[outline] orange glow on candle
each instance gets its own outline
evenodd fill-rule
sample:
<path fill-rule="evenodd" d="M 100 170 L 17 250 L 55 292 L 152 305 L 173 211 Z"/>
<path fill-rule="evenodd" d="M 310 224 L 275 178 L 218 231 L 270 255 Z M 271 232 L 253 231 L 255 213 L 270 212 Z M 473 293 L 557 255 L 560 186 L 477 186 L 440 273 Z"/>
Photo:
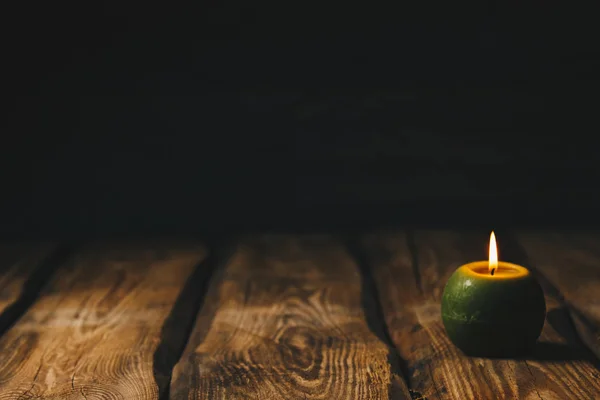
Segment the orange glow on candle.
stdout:
<path fill-rule="evenodd" d="M 492 231 L 490 236 L 489 249 L 489 257 L 488 268 L 491 274 L 493 275 L 495 271 L 498 267 L 498 256 L 496 240 L 494 232 Z"/>

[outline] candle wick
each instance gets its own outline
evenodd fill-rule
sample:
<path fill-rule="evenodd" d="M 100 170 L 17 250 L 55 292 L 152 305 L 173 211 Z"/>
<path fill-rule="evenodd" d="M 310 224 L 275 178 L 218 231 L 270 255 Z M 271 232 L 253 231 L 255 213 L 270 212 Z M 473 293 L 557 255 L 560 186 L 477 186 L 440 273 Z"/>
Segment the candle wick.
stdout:
<path fill-rule="evenodd" d="M 495 269 L 494 267 L 491 271 L 491 275 L 493 276 L 495 271 Z"/>

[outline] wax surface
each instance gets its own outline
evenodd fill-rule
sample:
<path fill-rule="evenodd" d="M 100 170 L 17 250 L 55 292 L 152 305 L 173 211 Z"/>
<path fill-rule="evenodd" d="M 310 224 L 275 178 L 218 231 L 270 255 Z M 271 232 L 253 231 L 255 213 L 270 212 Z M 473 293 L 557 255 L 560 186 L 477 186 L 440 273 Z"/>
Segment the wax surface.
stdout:
<path fill-rule="evenodd" d="M 511 279 L 517 279 L 529 277 L 530 273 L 526 268 L 519 265 L 501 261 L 498 262 L 498 267 L 495 269 L 493 275 L 490 271 L 488 261 L 479 261 L 466 264 L 459 268 L 465 275 L 480 279 L 490 279 L 494 280 Z"/>

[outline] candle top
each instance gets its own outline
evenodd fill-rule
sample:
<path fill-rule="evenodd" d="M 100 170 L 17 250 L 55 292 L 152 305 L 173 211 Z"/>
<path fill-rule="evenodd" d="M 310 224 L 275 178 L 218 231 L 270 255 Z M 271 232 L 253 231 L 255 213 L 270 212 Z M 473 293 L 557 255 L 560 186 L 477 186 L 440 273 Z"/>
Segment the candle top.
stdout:
<path fill-rule="evenodd" d="M 523 278 L 529 276 L 530 274 L 529 270 L 522 266 L 504 261 L 498 261 L 493 275 L 489 269 L 489 261 L 477 261 L 461 266 L 460 269 L 466 274 L 475 278 L 481 278 L 494 280 L 515 279 Z"/>
<path fill-rule="evenodd" d="M 494 232 L 492 231 L 490 235 L 489 248 L 489 257 L 487 261 L 478 261 L 469 263 L 461 266 L 458 270 L 464 274 L 474 278 L 496 280 L 509 280 L 525 278 L 529 276 L 530 274 L 529 270 L 522 266 L 504 261 L 499 261 L 496 239 Z"/>

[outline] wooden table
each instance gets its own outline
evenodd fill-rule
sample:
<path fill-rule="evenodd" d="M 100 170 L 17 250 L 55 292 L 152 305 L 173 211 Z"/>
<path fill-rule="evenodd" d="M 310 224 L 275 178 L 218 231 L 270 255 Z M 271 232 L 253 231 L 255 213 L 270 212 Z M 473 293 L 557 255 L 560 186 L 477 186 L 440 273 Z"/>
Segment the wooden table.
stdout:
<path fill-rule="evenodd" d="M 375 232 L 349 236 L 331 235 L 257 235 L 211 243 L 192 240 L 107 241 L 72 245 L 57 243 L 6 243 L 0 250 L 0 399 L 340 399 L 600 399 L 600 235 L 592 232 L 497 232 L 501 259 L 526 265 L 538 275 L 546 293 L 547 319 L 538 346 L 532 356 L 521 359 L 467 358 L 449 342 L 440 320 L 440 296 L 447 278 L 461 263 L 487 258 L 488 232 L 419 230 Z"/>

